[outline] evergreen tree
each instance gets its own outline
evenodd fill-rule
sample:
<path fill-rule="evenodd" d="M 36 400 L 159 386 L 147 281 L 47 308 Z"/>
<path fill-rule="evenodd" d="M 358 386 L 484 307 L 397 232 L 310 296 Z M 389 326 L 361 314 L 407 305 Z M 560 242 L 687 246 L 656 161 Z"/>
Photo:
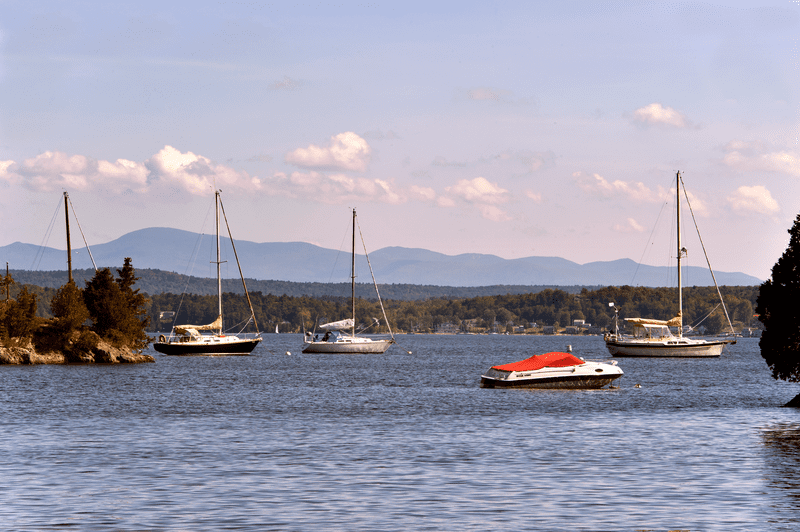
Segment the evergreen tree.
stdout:
<path fill-rule="evenodd" d="M 72 281 L 59 288 L 56 294 L 52 299 L 50 308 L 59 329 L 67 333 L 72 331 L 84 323 L 90 317 L 89 312 L 84 302 L 82 290 L 77 287 Z"/>
<path fill-rule="evenodd" d="M 145 306 L 148 300 L 137 290 L 132 289 L 136 279 L 130 258 L 126 258 L 124 267 L 118 271 L 120 277 L 116 281 L 107 267 L 98 271 L 86 285 L 84 292 L 84 301 L 93 322 L 92 329 L 100 336 L 108 339 L 116 345 L 124 345 L 137 349 L 145 348 L 149 340 L 144 330 L 149 322 Z"/>
<path fill-rule="evenodd" d="M 757 302 L 756 312 L 764 326 L 760 342 L 761 354 L 772 371 L 773 378 L 794 382 L 800 382 L 800 308 L 797 303 L 800 299 L 800 214 L 789 231 L 790 239 L 788 247 L 772 268 L 772 276 L 760 286 Z"/>
<path fill-rule="evenodd" d="M 9 301 L 3 320 L 3 324 L 6 334 L 10 337 L 17 337 L 22 338 L 30 336 L 36 327 L 36 317 L 37 299 L 36 294 L 29 292 L 25 285 L 17 296 L 16 300 Z"/>

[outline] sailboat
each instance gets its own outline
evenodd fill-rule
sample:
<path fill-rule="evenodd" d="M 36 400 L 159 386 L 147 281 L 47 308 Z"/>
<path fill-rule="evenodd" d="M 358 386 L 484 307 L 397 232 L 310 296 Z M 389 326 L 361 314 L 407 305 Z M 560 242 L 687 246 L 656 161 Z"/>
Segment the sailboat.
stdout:
<path fill-rule="evenodd" d="M 678 304 L 678 314 L 670 320 L 660 320 L 641 318 L 624 318 L 633 328 L 633 334 L 627 335 L 620 333 L 618 323 L 618 310 L 615 306 L 615 328 L 613 333 L 607 333 L 604 338 L 606 346 L 612 356 L 623 357 L 719 357 L 727 344 L 736 342 L 732 339 L 713 339 L 691 338 L 683 336 L 682 305 L 682 282 L 681 259 L 687 255 L 687 250 L 681 246 L 681 187 L 685 188 L 679 171 L 676 180 L 677 258 Z M 713 273 L 708 265 L 729 325 L 733 329 Z M 677 336 L 672 334 L 670 327 L 677 328 Z"/>
<path fill-rule="evenodd" d="M 357 335 L 355 328 L 355 247 L 356 221 L 356 210 L 353 208 L 352 246 L 351 261 L 351 302 L 352 314 L 351 318 L 324 324 L 318 327 L 324 331 L 322 335 L 309 332 L 305 334 L 303 353 L 350 354 L 383 354 L 395 341 L 390 329 L 391 339 L 376 339 Z M 373 282 L 387 325 L 388 321 L 373 275 Z"/>
<path fill-rule="evenodd" d="M 216 250 L 217 295 L 218 299 L 218 316 L 212 323 L 205 325 L 174 325 L 170 336 L 160 335 L 158 341 L 153 344 L 154 350 L 167 355 L 245 355 L 250 354 L 262 339 L 258 331 L 254 335 L 238 334 L 226 334 L 223 330 L 223 319 L 220 244 L 220 208 L 224 218 L 224 207 L 221 202 L 220 191 L 216 190 L 215 195 Z M 236 252 L 235 246 L 225 217 L 226 225 L 236 259 L 245 294 L 251 313 L 250 319 L 258 330 L 252 305 Z"/>

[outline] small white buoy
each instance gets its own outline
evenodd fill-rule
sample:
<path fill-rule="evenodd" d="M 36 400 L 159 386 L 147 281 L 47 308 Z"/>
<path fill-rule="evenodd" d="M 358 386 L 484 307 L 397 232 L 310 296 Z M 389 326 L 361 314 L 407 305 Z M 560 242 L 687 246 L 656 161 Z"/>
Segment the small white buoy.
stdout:
<path fill-rule="evenodd" d="M 573 346 L 569 345 L 567 347 L 567 352 L 570 353 L 572 352 L 572 347 Z"/>
<path fill-rule="evenodd" d="M 287 356 L 291 356 L 291 352 L 289 351 L 287 351 L 286 354 Z"/>
<path fill-rule="evenodd" d="M 641 388 L 641 384 L 638 384 L 638 383 L 633 386 L 636 388 Z"/>

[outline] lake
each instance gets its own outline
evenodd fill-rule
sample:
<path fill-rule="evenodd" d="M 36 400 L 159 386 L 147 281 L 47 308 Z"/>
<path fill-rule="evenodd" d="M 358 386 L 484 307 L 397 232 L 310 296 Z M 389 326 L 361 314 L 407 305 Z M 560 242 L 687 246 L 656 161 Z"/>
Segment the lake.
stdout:
<path fill-rule="evenodd" d="M 717 359 L 616 359 L 625 373 L 615 389 L 584 391 L 479 389 L 480 374 L 488 367 L 571 346 L 575 355 L 590 359 L 608 359 L 601 337 L 539 336 L 403 335 L 385 355 L 301 355 L 301 336 L 268 334 L 253 355 L 240 357 L 169 357 L 153 352 L 156 364 L 101 366 L 0 366 L 0 457 L 0 521 L 7 530 L 146 530 L 150 531 L 273 530 L 798 530 L 800 522 L 800 410 L 781 407 L 800 391 L 800 385 L 774 381 L 759 352 L 757 339 L 742 339 Z"/>

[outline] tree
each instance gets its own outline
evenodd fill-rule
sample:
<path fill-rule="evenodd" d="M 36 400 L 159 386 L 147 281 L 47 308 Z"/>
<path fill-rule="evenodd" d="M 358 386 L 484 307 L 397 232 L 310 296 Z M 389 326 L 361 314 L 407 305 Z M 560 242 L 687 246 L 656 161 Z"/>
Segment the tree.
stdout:
<path fill-rule="evenodd" d="M 773 378 L 794 382 L 800 382 L 800 307 L 796 304 L 800 297 L 800 213 L 796 218 L 792 227 L 789 231 L 790 237 L 789 245 L 773 267 L 771 277 L 760 286 L 757 301 L 756 311 L 764 328 L 759 344 L 762 356 L 772 371 Z M 793 401 L 800 399 L 799 395 Z"/>
<path fill-rule="evenodd" d="M 84 292 L 84 300 L 93 323 L 92 329 L 100 336 L 108 339 L 117 345 L 125 345 L 137 349 L 147 346 L 148 338 L 144 330 L 149 322 L 145 306 L 147 299 L 132 288 L 136 280 L 133 268 L 130 263 L 130 258 L 126 258 L 124 268 L 118 271 L 120 277 L 115 281 L 108 268 L 99 269 L 91 280 L 87 282 Z"/>
<path fill-rule="evenodd" d="M 37 326 L 36 319 L 37 298 L 35 293 L 30 293 L 25 285 L 15 299 L 17 300 L 10 300 L 3 318 L 3 325 L 5 330 L 9 337 L 17 337 L 22 338 L 30 336 Z"/>
<path fill-rule="evenodd" d="M 60 287 L 51 302 L 50 308 L 59 329 L 67 333 L 72 331 L 84 323 L 90 317 L 89 312 L 84 302 L 82 290 L 77 287 L 74 282 L 70 282 Z"/>

